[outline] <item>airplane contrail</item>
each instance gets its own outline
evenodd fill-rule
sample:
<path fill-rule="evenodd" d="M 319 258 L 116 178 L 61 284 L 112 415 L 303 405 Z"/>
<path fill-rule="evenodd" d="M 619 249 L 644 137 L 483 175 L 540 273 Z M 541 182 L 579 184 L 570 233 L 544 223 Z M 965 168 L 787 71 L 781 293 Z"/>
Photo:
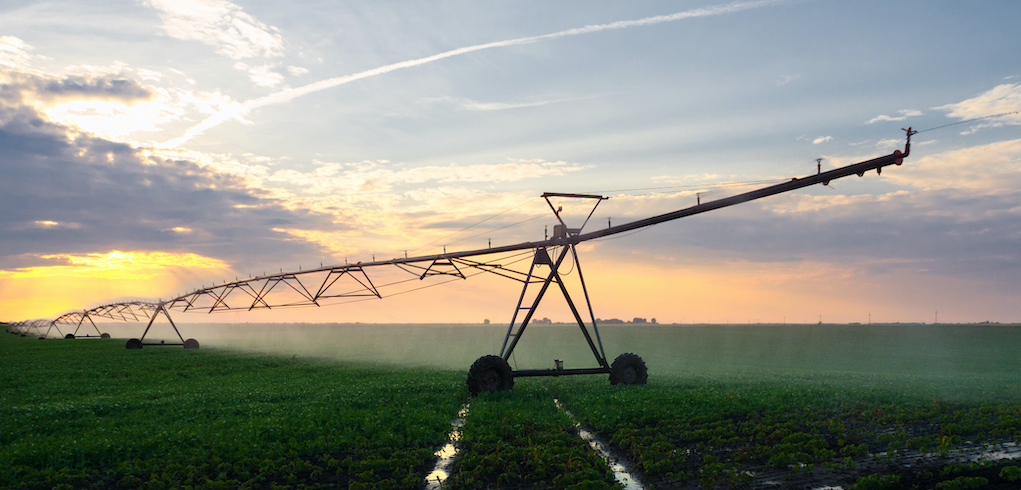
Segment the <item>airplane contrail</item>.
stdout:
<path fill-rule="evenodd" d="M 692 18 L 713 16 L 742 11 L 785 2 L 787 0 L 755 0 L 690 10 L 677 13 L 575 28 L 552 33 L 475 45 L 456 49 L 421 58 L 399 62 L 348 75 L 323 80 L 299 87 L 285 89 L 259 98 L 248 100 L 229 109 L 223 110 L 211 116 L 189 129 L 180 137 L 158 145 L 161 148 L 174 148 L 201 134 L 205 131 L 232 119 L 241 117 L 255 109 L 269 105 L 287 102 L 298 97 L 359 80 L 391 72 L 396 70 L 418 66 L 440 60 L 473 52 L 494 48 L 533 43 L 541 41 L 602 31 L 644 26 Z"/>

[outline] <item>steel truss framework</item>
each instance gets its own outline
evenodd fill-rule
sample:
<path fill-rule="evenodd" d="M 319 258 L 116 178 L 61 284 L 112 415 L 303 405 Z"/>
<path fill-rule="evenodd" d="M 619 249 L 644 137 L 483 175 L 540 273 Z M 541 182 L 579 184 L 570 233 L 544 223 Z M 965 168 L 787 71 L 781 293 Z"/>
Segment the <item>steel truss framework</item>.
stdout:
<path fill-rule="evenodd" d="M 469 374 L 470 389 L 475 375 L 480 390 L 505 389 L 514 383 L 505 377 L 610 373 L 612 383 L 616 377 L 624 382 L 644 373 L 644 363 L 629 358 L 625 372 L 615 372 L 616 360 L 612 366 L 607 361 L 578 259 L 577 245 L 586 241 L 618 234 L 775 195 L 853 175 L 862 176 L 873 169 L 880 174 L 883 167 L 901 164 L 910 153 L 910 138 L 916 132 L 907 127 L 905 148 L 874 159 L 799 178 L 725 198 L 705 202 L 683 209 L 587 233 L 582 230 L 601 201 L 608 199 L 599 195 L 548 193 L 542 194 L 560 224 L 555 226 L 553 236 L 540 241 L 465 251 L 332 266 L 246 278 L 202 288 L 166 301 L 114 303 L 79 312 L 68 313 L 49 323 L 54 329 L 59 324 L 75 325 L 74 337 L 87 318 L 97 332 L 92 316 L 124 321 L 148 319 L 148 325 L 141 338 L 128 340 L 128 348 L 141 348 L 143 339 L 158 315 L 163 313 L 181 339 L 181 344 L 143 344 L 199 346 L 193 339 L 184 340 L 170 316 L 170 310 L 216 312 L 326 305 L 332 301 L 384 297 L 368 274 L 370 270 L 387 266 L 395 267 L 422 280 L 438 276 L 463 279 L 475 274 L 489 273 L 522 282 L 522 290 L 499 355 L 480 358 L 475 365 L 484 364 L 480 375 L 474 365 Z M 553 369 L 511 371 L 507 362 L 542 300 L 554 285 L 564 297 L 598 365 L 591 368 L 564 369 L 559 364 Z M 591 199 L 592 208 L 581 227 L 569 228 L 549 198 Z M 570 296 L 560 270 L 569 254 L 581 286 L 583 307 Z M 532 260 L 527 271 L 518 271 L 509 266 L 526 259 L 529 254 Z M 536 285 L 541 285 L 533 300 L 527 302 L 526 293 Z M 17 325 L 15 332 L 42 327 Z"/>
<path fill-rule="evenodd" d="M 24 320 L 6 324 L 6 330 L 10 333 L 26 337 L 30 335 L 37 335 L 41 338 L 45 338 L 45 334 L 42 329 L 47 328 L 51 325 L 52 321 L 43 319 L 37 319 L 35 320 Z"/>

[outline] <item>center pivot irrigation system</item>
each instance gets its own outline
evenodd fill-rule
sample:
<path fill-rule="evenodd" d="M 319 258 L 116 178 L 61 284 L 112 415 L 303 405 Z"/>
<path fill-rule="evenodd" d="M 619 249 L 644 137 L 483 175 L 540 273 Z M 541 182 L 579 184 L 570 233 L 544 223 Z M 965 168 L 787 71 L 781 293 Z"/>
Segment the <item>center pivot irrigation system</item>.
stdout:
<path fill-rule="evenodd" d="M 904 150 L 870 160 L 815 174 L 667 213 L 587 233 L 582 231 L 605 196 L 586 194 L 546 193 L 542 195 L 559 222 L 544 240 L 482 249 L 393 259 L 332 266 L 266 275 L 205 287 L 167 301 L 113 303 L 80 312 L 68 313 L 48 323 L 60 333 L 59 325 L 74 326 L 75 330 L 64 338 L 82 338 L 77 332 L 88 322 L 98 335 L 85 337 L 106 337 L 91 319 L 96 317 L 125 321 L 149 321 L 141 338 L 127 340 L 127 349 L 139 349 L 146 345 L 174 345 L 198 349 L 198 341 L 182 337 L 170 316 L 170 310 L 215 312 L 326 305 L 338 302 L 383 297 L 367 272 L 382 266 L 396 267 L 421 279 L 437 275 L 465 279 L 473 275 L 488 273 L 522 282 L 522 289 L 499 354 L 480 357 L 469 369 L 467 384 L 471 394 L 512 389 L 515 377 L 608 374 L 611 384 L 646 384 L 647 367 L 640 357 L 632 353 L 621 354 L 611 364 L 607 360 L 578 258 L 577 245 L 590 240 L 619 234 L 775 195 L 853 175 L 863 176 L 866 172 L 892 165 L 900 165 L 909 154 L 911 136 L 917 132 L 907 128 Z M 555 361 L 553 369 L 512 369 L 508 362 L 543 298 L 554 284 L 563 295 L 577 324 L 595 359 L 597 366 L 585 368 L 564 368 L 561 361 Z M 561 216 L 562 206 L 555 207 L 551 199 L 577 199 L 591 203 L 591 209 L 582 224 L 576 228 L 568 226 Z M 159 314 L 165 315 L 181 343 L 143 342 Z M 580 282 L 582 309 L 568 291 L 561 269 L 569 255 Z M 44 324 L 17 325 L 14 333 L 40 331 Z M 509 266 L 531 259 L 526 273 Z"/>

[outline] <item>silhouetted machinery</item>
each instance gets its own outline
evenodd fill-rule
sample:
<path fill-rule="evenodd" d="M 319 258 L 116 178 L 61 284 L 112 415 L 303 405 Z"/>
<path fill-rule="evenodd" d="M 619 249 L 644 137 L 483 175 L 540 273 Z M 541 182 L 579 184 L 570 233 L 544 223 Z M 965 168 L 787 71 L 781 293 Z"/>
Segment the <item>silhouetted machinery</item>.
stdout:
<path fill-rule="evenodd" d="M 265 275 L 205 287 L 167 301 L 116 303 L 66 315 L 60 320 L 78 325 L 94 316 L 125 320 L 147 318 L 150 322 L 140 338 L 127 341 L 127 349 L 140 349 L 144 345 L 175 345 L 198 349 L 198 342 L 193 339 L 184 340 L 168 313 L 172 310 L 210 312 L 313 306 L 347 298 L 382 297 L 366 271 L 383 266 L 393 266 L 423 279 L 433 276 L 467 277 L 465 271 L 485 272 L 520 281 L 522 289 L 499 354 L 486 355 L 475 361 L 468 371 L 467 385 L 472 394 L 511 389 L 516 377 L 608 374 L 611 384 L 645 384 L 648 376 L 645 362 L 635 353 L 620 354 L 611 364 L 605 354 L 579 261 L 577 246 L 587 241 L 619 234 L 775 195 L 853 175 L 863 176 L 866 172 L 892 165 L 900 165 L 910 152 L 910 139 L 915 132 L 907 128 L 905 150 L 824 172 L 819 167 L 814 174 L 724 198 L 705 202 L 699 199 L 697 205 L 667 213 L 586 233 L 583 229 L 605 196 L 586 194 L 546 193 L 542 195 L 558 220 L 551 235 L 541 241 L 432 255 L 347 264 Z M 574 319 L 595 359 L 596 366 L 584 368 L 566 368 L 557 360 L 551 369 L 512 369 L 508 362 L 542 300 L 550 290 L 559 291 L 565 299 Z M 552 199 L 571 199 L 592 202 L 591 211 L 579 227 L 571 227 L 561 218 L 562 206 L 554 206 Z M 165 315 L 182 343 L 143 343 L 145 337 L 159 313 Z M 581 296 L 578 301 L 570 295 L 561 270 L 567 263 L 580 284 Z M 519 262 L 522 253 L 531 255 L 527 272 L 514 270 L 510 265 Z"/>
<path fill-rule="evenodd" d="M 588 219 L 578 228 L 569 228 L 560 217 L 560 208 L 554 208 L 550 197 L 584 198 L 594 200 L 593 211 L 604 196 L 590 195 L 547 193 L 543 195 L 560 222 L 556 227 L 552 238 L 533 245 L 535 254 L 516 309 L 499 355 L 488 355 L 480 358 L 470 367 L 467 383 L 471 394 L 512 389 L 515 377 L 579 375 L 584 374 L 609 374 L 610 384 L 645 384 L 648 376 L 645 362 L 635 353 L 621 353 L 612 363 L 608 363 L 599 334 L 578 260 L 576 245 L 586 241 L 626 232 L 818 184 L 828 185 L 830 181 L 853 175 L 863 176 L 867 171 L 876 170 L 879 174 L 884 166 L 900 165 L 910 152 L 910 137 L 915 133 L 908 127 L 904 152 L 897 150 L 889 155 L 824 172 L 819 167 L 817 174 L 792 180 L 722 199 L 701 203 L 695 206 L 584 234 L 583 229 Z M 553 283 L 557 285 L 567 301 L 576 321 L 596 360 L 597 367 L 566 369 L 557 361 L 552 369 L 513 370 L 508 361 L 544 295 Z M 579 280 L 592 331 L 590 332 L 563 282 L 559 270 L 569 252 L 572 256 Z M 522 306 L 526 291 L 532 283 L 537 267 L 544 267 L 547 272 L 537 295 L 530 305 Z M 560 252 L 552 257 L 547 251 L 559 248 Z M 524 315 L 519 324 L 518 317 L 523 311 Z"/>

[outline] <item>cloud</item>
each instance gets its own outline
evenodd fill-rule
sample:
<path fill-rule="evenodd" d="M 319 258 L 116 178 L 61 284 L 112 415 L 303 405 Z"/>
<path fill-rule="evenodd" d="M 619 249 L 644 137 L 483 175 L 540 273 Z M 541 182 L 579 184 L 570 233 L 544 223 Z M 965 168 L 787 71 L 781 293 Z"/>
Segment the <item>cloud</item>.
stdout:
<path fill-rule="evenodd" d="M 860 206 L 864 204 L 879 201 L 885 197 L 866 194 L 856 195 L 818 195 L 792 194 L 790 198 L 779 201 L 768 208 L 773 212 L 780 215 L 792 213 L 814 213 L 823 211 L 834 212 L 835 208 Z"/>
<path fill-rule="evenodd" d="M 789 75 L 781 76 L 776 82 L 776 86 L 783 86 L 802 77 L 800 74 L 795 74 L 793 75 Z"/>
<path fill-rule="evenodd" d="M 347 168 L 352 164 L 324 163 L 311 172 L 301 172 L 294 170 L 281 170 L 267 176 L 266 181 L 304 187 L 308 194 L 331 194 L 339 192 L 373 192 L 390 191 L 395 186 L 412 184 L 417 185 L 432 181 L 440 183 L 502 183 L 519 181 L 524 179 L 557 176 L 586 169 L 583 165 L 537 160 L 516 160 L 508 162 L 495 164 L 428 166 L 395 169 L 378 167 L 376 163 L 356 164 L 355 168 Z"/>
<path fill-rule="evenodd" d="M 79 310 L 90 305 L 106 304 L 115 298 L 143 300 L 168 296 L 214 277 L 219 278 L 236 276 L 229 264 L 221 260 L 187 252 L 113 251 L 103 253 L 32 255 L 33 265 L 0 271 L 0 310 L 15 317 L 38 316 L 54 317 L 71 309 Z"/>
<path fill-rule="evenodd" d="M 0 278 L 8 279 L 50 277 L 65 277 L 69 276 L 115 278 L 152 278 L 158 271 L 172 268 L 228 270 L 230 266 L 224 261 L 191 253 L 141 252 L 124 252 L 115 250 L 107 253 L 64 254 L 41 255 L 37 258 L 47 261 L 47 265 L 19 268 L 6 271 L 0 270 Z"/>
<path fill-rule="evenodd" d="M 866 193 L 855 176 L 832 182 L 834 189 L 817 187 L 812 194 L 792 192 L 735 207 L 725 212 L 709 213 L 660 225 L 643 233 L 641 239 L 622 239 L 599 243 L 602 255 L 617 253 L 646 257 L 662 254 L 677 257 L 692 256 L 707 264 L 738 257 L 753 262 L 799 264 L 808 262 L 855 264 L 872 278 L 919 274 L 928 280 L 978 281 L 983 284 L 1016 291 L 1021 271 L 1021 250 L 1017 246 L 1021 225 L 1021 140 L 1011 140 L 904 160 L 904 165 L 885 169 L 881 176 L 869 172 L 860 182 L 881 181 L 893 190 L 878 194 Z M 623 203 L 635 206 L 630 212 L 638 218 L 692 205 L 689 196 L 670 196 L 642 201 L 611 200 L 599 210 L 613 215 L 615 225 Z"/>
<path fill-rule="evenodd" d="M 539 160 L 512 160 L 504 163 L 490 164 L 406 167 L 385 162 L 319 163 L 313 171 L 303 172 L 291 169 L 269 172 L 268 168 L 239 163 L 234 168 L 246 175 L 250 185 L 283 202 L 291 209 L 302 209 L 333 216 L 335 221 L 349 224 L 359 240 L 326 247 L 335 251 L 360 249 L 378 252 L 391 252 L 395 247 L 425 243 L 478 217 L 502 213 L 534 198 L 534 192 L 490 192 L 466 187 L 462 184 L 505 183 L 559 176 L 589 168 L 583 165 Z M 337 233 L 321 230 L 286 228 L 287 232 L 309 240 L 332 236 Z M 504 220 L 519 221 L 537 209 L 519 209 L 491 223 L 494 227 L 507 224 Z M 507 244 L 520 241 L 515 229 L 498 236 Z M 539 214 L 548 212 L 539 207 Z M 326 241 L 315 241 L 326 246 Z"/>
<path fill-rule="evenodd" d="M 556 103 L 583 100 L 589 100 L 597 96 L 566 98 L 557 98 L 553 99 L 514 103 L 494 102 L 479 102 L 471 99 L 447 96 L 442 97 L 427 99 L 426 102 L 446 102 L 451 103 L 462 109 L 472 111 L 494 111 L 542 106 Z"/>
<path fill-rule="evenodd" d="M 9 36 L 0 36 L 0 67 L 22 70 L 28 70 L 33 56 L 28 52 L 33 48 L 17 37 Z"/>
<path fill-rule="evenodd" d="M 885 121 L 899 121 L 904 120 L 909 117 L 920 116 L 924 114 L 921 111 L 910 109 L 906 110 L 901 110 L 897 111 L 902 115 L 896 117 L 884 115 L 880 115 L 873 118 L 866 122 L 866 124 L 872 124 L 876 122 Z"/>
<path fill-rule="evenodd" d="M 77 76 L 70 76 L 60 79 L 52 79 L 46 80 L 44 85 L 36 88 L 35 94 L 41 98 L 57 99 L 62 98 L 118 100 L 127 103 L 150 99 L 154 93 L 136 81 L 106 76 L 94 78 L 88 78 Z"/>
<path fill-rule="evenodd" d="M 298 76 L 303 75 L 309 72 L 309 70 L 305 68 L 296 66 L 287 66 L 287 71 L 293 76 Z"/>
<path fill-rule="evenodd" d="M 701 174 L 696 174 L 680 176 L 665 175 L 652 177 L 653 181 L 665 185 L 678 186 L 682 185 L 687 187 L 703 185 L 709 185 L 712 183 L 721 182 L 728 179 L 736 179 L 735 175 L 726 176 L 714 173 L 703 173 Z"/>
<path fill-rule="evenodd" d="M 256 66 L 250 66 L 242 62 L 238 62 L 234 64 L 234 68 L 242 71 L 246 71 L 254 84 L 263 87 L 272 87 L 277 85 L 283 81 L 283 75 L 272 71 L 273 65 L 267 64 Z"/>
<path fill-rule="evenodd" d="M 354 224 L 349 231 L 333 231 L 305 228 L 283 228 L 279 229 L 303 240 L 308 240 L 332 251 L 335 257 L 348 257 L 358 252 L 364 255 L 395 256 L 402 250 L 410 250 L 412 255 L 438 252 L 443 245 L 456 245 L 459 250 L 484 248 L 491 238 L 494 245 L 516 243 L 535 238 L 535 234 L 523 235 L 521 225 L 537 217 L 548 217 L 550 212 L 546 204 L 537 199 L 534 192 L 492 192 L 453 185 L 415 187 L 402 192 L 385 192 L 369 194 L 333 194 L 311 198 L 293 197 L 294 204 L 317 212 L 334 214 L 338 220 Z M 457 231 L 469 229 L 462 234 Z"/>
<path fill-rule="evenodd" d="M 892 173 L 889 178 L 898 184 L 932 192 L 938 191 L 947 192 L 958 198 L 965 199 L 977 196 L 992 196 L 1021 195 L 1021 138 L 937 154 L 925 156 L 916 161 L 906 161 L 904 166 Z"/>
<path fill-rule="evenodd" d="M 45 266 L 43 256 L 105 254 L 117 249 L 144 252 L 191 253 L 213 258 L 230 257 L 234 266 L 262 262 L 276 265 L 290 256 L 320 257 L 320 247 L 288 240 L 272 229 L 280 227 L 332 230 L 345 228 L 333 222 L 335 217 L 289 208 L 282 202 L 248 188 L 243 179 L 203 167 L 189 160 L 165 158 L 129 145 L 91 135 L 49 120 L 26 100 L 32 88 L 47 88 L 46 80 L 32 79 L 25 83 L 0 85 L 0 157 L 5 175 L 0 184 L 0 268 Z M 113 96 L 124 95 L 120 86 L 89 82 L 81 84 L 54 84 L 60 94 L 73 89 Z"/>
<path fill-rule="evenodd" d="M 275 27 L 267 26 L 242 10 L 238 5 L 225 0 L 146 0 L 146 4 L 159 11 L 165 32 L 170 36 L 177 39 L 198 41 L 218 48 L 217 53 L 233 59 L 239 59 L 261 57 L 275 57 L 283 55 L 283 38 Z"/>
<path fill-rule="evenodd" d="M 969 119 L 987 116 L 993 114 L 1021 110 L 1021 84 L 1001 84 L 973 98 L 960 102 L 937 107 L 933 109 L 948 111 L 947 117 L 955 117 L 963 119 Z"/>
<path fill-rule="evenodd" d="M 903 143 L 903 140 L 897 139 L 885 139 L 877 142 L 875 146 L 881 149 L 890 149 L 898 147 L 899 145 Z"/>
<path fill-rule="evenodd" d="M 74 229 L 80 228 L 82 226 L 78 223 L 73 223 L 59 222 L 48 220 L 36 220 L 31 227 L 47 229 L 65 228 Z"/>
<path fill-rule="evenodd" d="M 103 73 L 103 69 L 115 69 L 119 72 L 132 71 L 124 65 L 103 68 L 93 67 L 77 71 L 89 74 L 57 77 L 9 71 L 0 74 L 0 83 L 4 84 L 3 96 L 15 102 L 29 107 L 43 115 L 48 121 L 105 138 L 126 141 L 128 136 L 142 132 L 160 132 L 162 125 L 186 118 L 189 108 L 201 114 L 213 113 L 237 102 L 218 92 L 202 92 L 180 89 L 164 89 L 142 84 L 137 81 L 126 78 L 120 74 Z"/>
<path fill-rule="evenodd" d="M 144 69 L 137 69 L 136 72 L 140 79 L 147 81 L 152 81 L 157 82 L 161 80 L 163 76 L 162 73 L 156 71 Z"/>
<path fill-rule="evenodd" d="M 269 105 L 287 102 L 299 97 L 359 80 L 385 74 L 397 70 L 419 66 L 448 58 L 488 49 L 535 43 L 542 41 L 597 32 L 645 26 L 694 18 L 722 15 L 784 3 L 785 0 L 755 0 L 757 1 L 736 2 L 724 5 L 690 10 L 667 15 L 662 15 L 627 21 L 618 21 L 606 24 L 592 25 L 539 35 L 474 45 L 455 49 L 425 57 L 391 64 L 349 75 L 323 80 L 299 87 L 290 88 L 262 97 L 247 101 L 237 108 L 215 114 L 189 129 L 181 137 L 165 142 L 161 146 L 167 148 L 178 146 L 200 134 L 227 121 L 242 117 L 253 110 Z"/>
<path fill-rule="evenodd" d="M 826 142 L 828 142 L 832 140 L 832 136 L 824 136 L 822 137 L 818 137 L 812 140 L 813 145 L 814 144 L 820 144 Z"/>
<path fill-rule="evenodd" d="M 130 111 L 132 106 L 152 99 L 155 93 L 151 88 L 143 86 L 136 81 L 109 75 L 97 77 L 70 76 L 59 78 L 14 72 L 0 73 L 0 82 L 3 86 L 0 96 L 6 101 L 7 111 L 23 105 L 46 114 L 49 121 L 72 119 L 71 113 L 94 110 L 100 113 L 104 125 L 110 125 L 113 108 L 119 107 L 121 112 Z"/>
<path fill-rule="evenodd" d="M 986 127 L 997 127 L 1005 125 L 1021 125 L 1021 84 L 1001 84 L 976 97 L 960 102 L 933 108 L 937 110 L 948 111 L 947 117 L 954 117 L 962 119 L 961 123 L 973 120 L 989 120 L 991 121 L 974 126 L 963 134 L 969 134 Z"/>

